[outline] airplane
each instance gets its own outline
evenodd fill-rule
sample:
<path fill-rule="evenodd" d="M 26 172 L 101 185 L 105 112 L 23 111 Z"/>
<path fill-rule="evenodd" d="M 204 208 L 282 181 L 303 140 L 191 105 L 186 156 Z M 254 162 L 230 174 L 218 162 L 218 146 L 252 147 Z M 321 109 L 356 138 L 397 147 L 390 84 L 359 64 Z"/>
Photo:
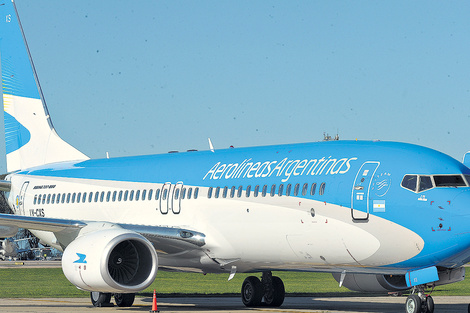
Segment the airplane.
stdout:
<path fill-rule="evenodd" d="M 148 287 L 154 280 L 159 269 L 206 273 L 225 273 L 231 278 L 238 273 L 254 273 L 242 282 L 241 301 L 248 307 L 264 306 L 280 307 L 285 299 L 284 283 L 271 271 L 331 272 L 341 285 L 355 291 L 411 291 L 405 302 L 405 312 L 434 312 L 434 302 L 427 289 L 464 280 L 464 266 L 470 259 L 470 158 L 467 152 L 462 163 L 436 150 L 406 143 L 374 141 L 332 141 L 199 151 L 98 159 L 91 159 L 59 137 L 52 124 L 14 3 L 10 0 L 1 0 L 0 5 L 0 34 L 7 170 L 0 183 L 1 188 L 14 214 L 0 214 L 1 233 L 13 233 L 19 227 L 28 229 L 45 243 L 63 251 L 62 268 L 67 279 L 80 289 L 89 291 L 93 306 L 109 306 L 113 293 L 117 306 L 131 306 L 136 293 Z"/>

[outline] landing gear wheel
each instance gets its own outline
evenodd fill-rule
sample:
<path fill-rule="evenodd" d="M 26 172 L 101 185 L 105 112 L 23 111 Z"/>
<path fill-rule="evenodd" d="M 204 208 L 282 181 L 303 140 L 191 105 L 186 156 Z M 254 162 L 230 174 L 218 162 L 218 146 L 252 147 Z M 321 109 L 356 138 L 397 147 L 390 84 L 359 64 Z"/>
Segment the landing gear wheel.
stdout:
<path fill-rule="evenodd" d="M 421 313 L 421 308 L 422 302 L 418 295 L 414 294 L 412 294 L 407 298 L 405 306 L 405 312 L 408 313 Z"/>
<path fill-rule="evenodd" d="M 131 307 L 134 301 L 135 297 L 135 293 L 126 294 L 118 293 L 119 294 L 114 294 L 114 297 L 116 305 L 120 307 Z"/>
<path fill-rule="evenodd" d="M 243 281 L 241 292 L 243 304 L 248 307 L 253 307 L 261 305 L 261 301 L 263 294 L 263 290 L 262 285 L 260 281 L 257 277 L 253 276 L 249 276 Z"/>
<path fill-rule="evenodd" d="M 90 296 L 93 306 L 98 307 L 107 307 L 112 306 L 114 305 L 110 303 L 111 298 L 111 294 L 109 293 L 94 292 L 90 292 Z"/>
<path fill-rule="evenodd" d="M 427 296 L 426 299 L 426 311 L 424 312 L 429 313 L 433 313 L 434 311 L 434 302 L 431 296 Z"/>
<path fill-rule="evenodd" d="M 272 279 L 272 289 L 270 292 L 266 292 L 264 296 L 265 302 L 267 306 L 272 307 L 277 307 L 281 306 L 284 300 L 285 296 L 285 290 L 284 285 L 282 281 L 279 277 L 273 276 Z"/>

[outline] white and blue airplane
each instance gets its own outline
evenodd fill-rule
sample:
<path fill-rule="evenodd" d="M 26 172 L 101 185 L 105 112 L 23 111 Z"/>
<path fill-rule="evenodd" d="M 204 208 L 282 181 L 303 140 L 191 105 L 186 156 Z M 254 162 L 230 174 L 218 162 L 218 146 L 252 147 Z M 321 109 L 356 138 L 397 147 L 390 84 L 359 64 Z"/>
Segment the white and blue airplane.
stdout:
<path fill-rule="evenodd" d="M 115 158 L 91 159 L 61 139 L 52 124 L 14 5 L 11 0 L 1 0 L 0 5 L 0 38 L 7 167 L 8 173 L 1 177 L 0 186 L 14 214 L 0 214 L 0 236 L 8 237 L 20 227 L 29 229 L 45 243 L 63 251 L 62 268 L 67 279 L 80 289 L 90 291 L 94 306 L 107 306 L 113 293 L 117 306 L 132 306 L 135 293 L 146 288 L 154 281 L 158 269 L 210 273 L 227 273 L 231 279 L 237 272 L 261 274 L 261 280 L 255 276 L 247 277 L 240 290 L 245 306 L 281 306 L 286 294 L 282 280 L 271 274 L 273 270 L 331 272 L 341 286 L 360 291 L 411 291 L 405 303 L 406 312 L 434 312 L 434 302 L 425 289 L 463 280 L 465 273 L 463 265 L 470 260 L 470 157 L 464 158 L 464 164 L 438 151 L 414 145 L 394 142 L 338 141 L 190 152 Z"/>

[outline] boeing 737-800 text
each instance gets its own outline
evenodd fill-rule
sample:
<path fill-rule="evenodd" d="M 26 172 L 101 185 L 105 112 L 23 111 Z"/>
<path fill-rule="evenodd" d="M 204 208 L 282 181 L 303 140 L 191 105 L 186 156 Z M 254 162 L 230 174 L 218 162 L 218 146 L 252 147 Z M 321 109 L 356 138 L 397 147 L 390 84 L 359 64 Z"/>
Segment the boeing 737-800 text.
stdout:
<path fill-rule="evenodd" d="M 93 304 L 99 306 L 108 304 L 113 293 L 119 306 L 131 306 L 135 295 L 153 282 L 158 270 L 179 270 L 204 273 L 227 273 L 232 277 L 238 272 L 261 273 L 261 280 L 255 276 L 247 277 L 242 286 L 242 300 L 246 306 L 281 306 L 284 300 L 283 281 L 270 273 L 274 270 L 331 272 L 340 284 L 352 290 L 371 291 L 412 291 L 406 302 L 406 312 L 434 312 L 432 297 L 425 294 L 425 288 L 464 280 L 464 264 L 470 260 L 470 171 L 468 158 L 462 163 L 440 152 L 410 144 L 390 142 L 340 141 L 283 145 L 117 158 L 91 159 L 61 139 L 55 131 L 45 103 L 14 4 L 9 0 L 0 2 L 0 36 L 7 167 L 8 173 L 3 176 L 0 185 L 13 214 L 0 214 L 1 236 L 14 234 L 18 227 L 27 228 L 44 242 L 63 251 L 62 267 L 65 275 L 78 288 L 90 291 Z"/>

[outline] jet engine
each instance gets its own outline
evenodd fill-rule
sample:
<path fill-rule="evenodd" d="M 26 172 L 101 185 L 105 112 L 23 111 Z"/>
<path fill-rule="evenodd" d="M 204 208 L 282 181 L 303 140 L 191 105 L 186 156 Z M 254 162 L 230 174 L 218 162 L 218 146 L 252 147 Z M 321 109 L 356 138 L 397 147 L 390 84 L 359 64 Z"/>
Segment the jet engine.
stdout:
<path fill-rule="evenodd" d="M 347 273 L 343 282 L 343 286 L 353 291 L 372 292 L 380 292 L 401 291 L 409 289 L 411 287 L 407 287 L 406 280 L 404 275 L 391 275 L 369 274 Z M 436 286 L 449 284 L 461 281 L 465 278 L 465 267 L 460 267 L 451 269 L 447 268 L 439 268 L 438 271 L 439 280 L 431 284 Z M 335 280 L 339 282 L 341 275 L 340 273 L 332 273 Z"/>
<path fill-rule="evenodd" d="M 409 289 L 406 284 L 405 277 L 404 275 L 383 275 L 369 274 L 347 273 L 345 277 L 343 282 L 343 286 L 349 289 L 354 291 L 369 292 L 380 292 L 401 291 Z M 339 282 L 341 274 L 339 273 L 332 273 L 335 280 Z"/>
<path fill-rule="evenodd" d="M 107 229 L 91 231 L 79 236 L 68 245 L 63 253 L 62 268 L 65 275 L 70 282 L 82 290 L 115 293 L 133 293 L 145 289 L 154 281 L 158 268 L 158 259 L 154 247 L 148 240 L 138 233 L 117 227 L 112 227 Z"/>

